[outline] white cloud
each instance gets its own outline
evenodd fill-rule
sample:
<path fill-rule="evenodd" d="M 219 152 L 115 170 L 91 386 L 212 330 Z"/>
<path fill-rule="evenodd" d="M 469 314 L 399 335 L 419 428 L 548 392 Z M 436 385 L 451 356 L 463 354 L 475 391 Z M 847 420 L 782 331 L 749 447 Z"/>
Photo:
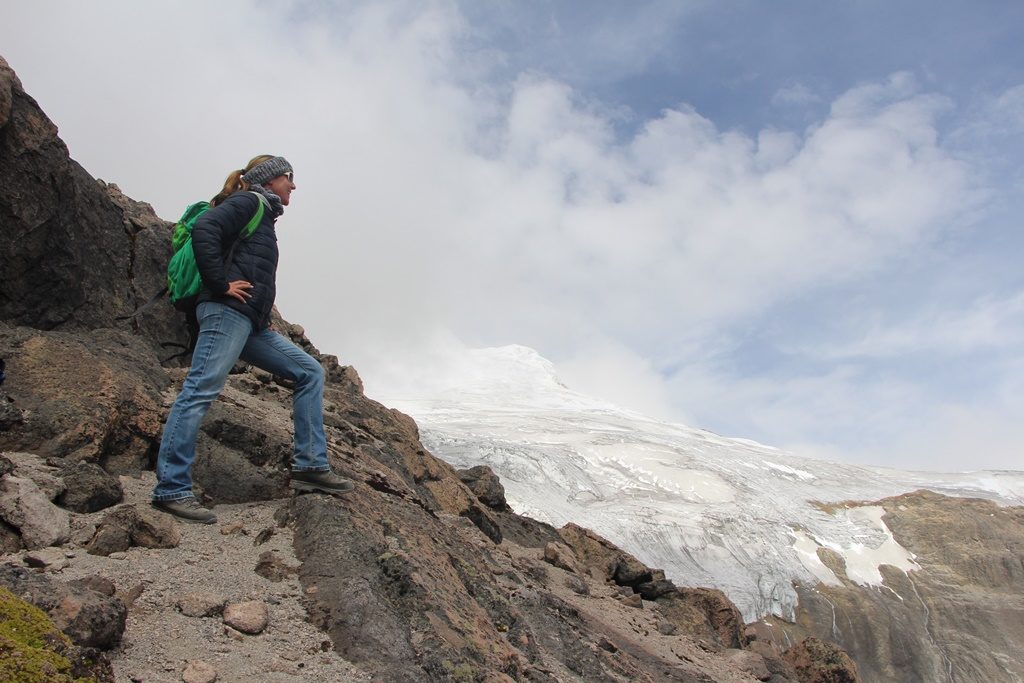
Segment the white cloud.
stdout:
<path fill-rule="evenodd" d="M 940 354 L 946 356 L 967 355 L 1019 348 L 1024 344 L 1024 291 L 997 299 L 986 295 L 964 308 L 958 309 L 945 302 L 932 304 L 931 310 L 920 312 L 911 318 L 882 321 L 877 316 L 861 314 L 849 320 L 848 330 L 842 341 L 835 345 L 821 344 L 814 346 L 802 345 L 788 350 L 792 353 L 827 361 L 888 358 L 926 353 Z"/>
<path fill-rule="evenodd" d="M 596 340 L 576 350 L 575 354 L 557 365 L 557 375 L 570 387 L 585 394 L 606 397 L 617 405 L 628 406 L 632 409 L 657 419 L 688 422 L 675 406 L 664 378 L 652 365 L 650 361 L 612 340 Z"/>
<path fill-rule="evenodd" d="M 1000 379 L 981 395 L 958 396 L 954 393 L 939 393 L 896 372 L 891 375 L 857 364 L 838 365 L 818 374 L 808 370 L 777 376 L 736 376 L 719 362 L 697 363 L 682 369 L 670 382 L 673 396 L 695 406 L 700 425 L 733 437 L 738 425 L 745 430 L 740 434 L 802 455 L 904 469 L 955 471 L 986 469 L 1021 469 L 1024 464 L 1024 431 L 1018 418 L 1024 409 L 1024 389 L 1017 373 Z M 1006 367 L 1012 374 L 1021 364 L 1012 361 Z"/>
<path fill-rule="evenodd" d="M 776 444 L 810 432 L 818 444 L 826 440 L 815 424 L 847 429 L 846 415 L 885 421 L 859 404 L 886 406 L 919 399 L 920 388 L 908 383 L 863 389 L 854 371 L 841 367 L 811 379 L 738 379 L 703 355 L 745 320 L 820 288 L 869 277 L 914 247 L 941 237 L 955 218 L 978 202 L 969 168 L 944 149 L 937 120 L 950 112 L 951 101 L 922 91 L 909 73 L 854 87 L 837 99 L 826 116 L 805 131 L 762 130 L 753 135 L 723 130 L 685 105 L 664 111 L 626 139 L 615 131 L 616 115 L 548 70 L 490 81 L 503 56 L 473 43 L 479 33 L 452 2 L 352 2 L 333 8 L 314 3 L 57 3 L 40 0 L 8 8 L 0 32 L 4 55 L 59 125 L 77 161 L 171 219 L 192 200 L 214 194 L 226 173 L 260 152 L 284 153 L 296 166 L 298 190 L 281 226 L 280 304 L 284 315 L 303 324 L 320 347 L 356 364 L 369 382 L 445 354 L 443 346 L 523 344 L 536 348 L 613 400 L 661 414 L 751 413 L 749 425 L 775 424 Z M 937 320 L 953 329 L 959 322 L 938 310 L 902 327 L 875 330 L 846 349 L 909 349 L 923 338 L 917 329 Z M 810 101 L 814 94 L 799 85 L 777 94 L 781 102 Z M 615 49 L 658 54 L 658 37 L 649 46 L 627 39 Z M 995 334 L 1012 310 L 994 308 L 989 329 Z M 663 382 L 664 368 L 690 367 L 673 382 Z M 677 16 L 669 5 L 656 5 L 654 17 Z M 649 16 L 630 33 L 634 37 L 649 30 Z M 1016 111 L 1011 90 L 1003 110 Z"/>

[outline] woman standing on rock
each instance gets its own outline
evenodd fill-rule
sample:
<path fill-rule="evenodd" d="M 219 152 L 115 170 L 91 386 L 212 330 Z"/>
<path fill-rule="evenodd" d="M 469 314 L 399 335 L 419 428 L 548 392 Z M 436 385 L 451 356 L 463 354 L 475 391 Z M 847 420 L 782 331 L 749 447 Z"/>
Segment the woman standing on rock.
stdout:
<path fill-rule="evenodd" d="M 332 472 L 328 463 L 322 411 L 324 374 L 321 364 L 270 327 L 271 310 L 275 301 L 278 252 L 275 224 L 296 188 L 292 166 L 282 157 L 264 155 L 253 158 L 245 168 L 230 173 L 221 192 L 211 202 L 212 208 L 198 218 L 192 232 L 192 244 L 203 285 L 196 311 L 200 329 L 189 372 L 165 424 L 157 464 L 158 481 L 153 493 L 152 506 L 186 520 L 204 523 L 216 523 L 214 512 L 200 505 L 193 494 L 191 474 L 199 428 L 205 414 L 223 388 L 230 370 L 238 358 L 294 382 L 294 426 L 295 438 L 291 480 L 292 489 L 341 494 L 353 489 L 352 483 Z M 239 237 L 244 227 L 253 219 L 262 201 L 265 208 L 262 219 L 250 236 Z"/>

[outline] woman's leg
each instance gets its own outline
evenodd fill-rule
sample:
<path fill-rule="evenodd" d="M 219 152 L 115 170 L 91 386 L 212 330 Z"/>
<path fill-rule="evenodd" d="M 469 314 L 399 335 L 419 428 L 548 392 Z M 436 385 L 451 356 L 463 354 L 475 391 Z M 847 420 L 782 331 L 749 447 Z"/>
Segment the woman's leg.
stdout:
<path fill-rule="evenodd" d="M 294 426 L 295 438 L 292 465 L 293 472 L 327 472 L 330 468 L 327 458 L 325 433 L 323 423 L 323 400 L 324 372 L 319 362 L 278 333 L 269 329 L 252 335 L 247 341 L 241 353 L 241 358 L 271 373 L 295 382 L 294 401 Z"/>
<path fill-rule="evenodd" d="M 165 423 L 157 464 L 158 481 L 153 493 L 153 501 L 173 501 L 193 497 L 191 470 L 195 457 L 195 447 L 201 422 L 211 404 L 221 392 L 229 372 L 245 345 L 252 331 L 251 321 L 244 315 L 222 304 L 204 301 L 197 308 L 200 330 L 189 373 Z"/>

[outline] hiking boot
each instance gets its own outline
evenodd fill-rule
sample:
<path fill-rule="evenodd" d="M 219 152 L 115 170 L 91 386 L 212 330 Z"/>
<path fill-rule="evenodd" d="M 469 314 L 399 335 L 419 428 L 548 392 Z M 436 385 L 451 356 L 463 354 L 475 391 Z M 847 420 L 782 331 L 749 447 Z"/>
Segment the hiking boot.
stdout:
<path fill-rule="evenodd" d="M 217 518 L 211 510 L 201 506 L 193 496 L 181 499 L 168 501 L 151 501 L 151 505 L 157 509 L 189 522 L 212 524 L 217 522 Z"/>
<path fill-rule="evenodd" d="M 355 487 L 352 482 L 337 475 L 331 470 L 325 471 L 292 471 L 291 476 L 291 488 L 300 492 L 312 492 L 317 491 L 334 495 L 341 495 L 350 491 Z"/>

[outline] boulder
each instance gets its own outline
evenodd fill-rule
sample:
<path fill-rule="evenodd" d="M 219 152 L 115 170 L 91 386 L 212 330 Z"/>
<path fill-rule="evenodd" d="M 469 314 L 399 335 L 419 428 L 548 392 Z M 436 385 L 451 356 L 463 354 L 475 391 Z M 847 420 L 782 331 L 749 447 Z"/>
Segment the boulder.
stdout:
<path fill-rule="evenodd" d="M 611 580 L 615 574 L 620 562 L 625 553 L 614 545 L 588 529 L 569 523 L 558 530 L 558 534 L 566 545 L 572 549 L 580 565 L 597 578 L 604 580 Z"/>
<path fill-rule="evenodd" d="M 187 665 L 182 675 L 182 683 L 215 683 L 218 679 L 218 674 L 215 668 L 207 662 L 200 660 L 192 660 Z"/>
<path fill-rule="evenodd" d="M 219 615 L 223 613 L 226 602 L 225 598 L 216 594 L 204 592 L 192 592 L 181 597 L 177 604 L 179 611 L 187 616 L 196 617 L 210 617 Z"/>
<path fill-rule="evenodd" d="M 134 508 L 134 514 L 129 514 L 127 518 L 132 520 L 131 535 L 132 545 L 148 548 L 170 548 L 177 547 L 181 540 L 181 533 L 180 526 L 172 516 L 156 510 L 148 505 L 139 507 L 129 506 Z"/>
<path fill-rule="evenodd" d="M 666 619 L 677 626 L 679 630 L 688 635 L 708 639 L 721 647 L 741 649 L 747 642 L 744 633 L 744 622 L 738 609 L 720 590 L 705 588 L 678 588 L 659 597 L 656 602 Z"/>
<path fill-rule="evenodd" d="M 0 519 L 0 554 L 4 554 L 15 553 L 25 548 L 22 542 L 21 536 L 15 528 Z"/>
<path fill-rule="evenodd" d="M 674 623 L 667 621 L 662 620 L 657 623 L 657 631 L 663 635 L 669 636 L 678 633 L 678 627 Z"/>
<path fill-rule="evenodd" d="M 75 512 L 89 513 L 104 509 L 120 503 L 123 498 L 123 489 L 119 480 L 109 474 L 98 465 L 90 462 L 79 462 L 61 469 L 60 476 L 67 488 L 57 500 L 58 504 Z"/>
<path fill-rule="evenodd" d="M 113 330 L 68 332 L 46 331 L 12 327 L 0 321 L 0 352 L 17 371 L 5 384 L 5 389 L 23 411 L 25 420 L 0 434 L 0 449 L 28 451 L 59 463 L 94 462 L 113 474 L 137 474 L 150 465 L 151 452 L 157 447 L 165 413 L 162 392 L 170 380 L 160 367 L 156 353 L 149 344 L 126 332 Z"/>
<path fill-rule="evenodd" d="M 511 511 L 505 497 L 505 490 L 499 479 L 490 467 L 483 465 L 462 469 L 456 471 L 460 480 L 469 487 L 476 497 L 484 504 L 493 509 L 505 512 Z"/>
<path fill-rule="evenodd" d="M 120 643 L 126 625 L 127 609 L 120 600 L 77 585 L 66 584 L 49 576 L 11 565 L 2 564 L 0 568 L 0 584 L 16 595 L 47 613 L 57 627 L 78 645 L 106 650 Z"/>
<path fill-rule="evenodd" d="M 67 582 L 71 586 L 89 589 L 104 595 L 111 597 L 115 595 L 116 591 L 115 584 L 109 579 L 100 575 L 91 575 Z"/>
<path fill-rule="evenodd" d="M 859 683 L 860 679 L 856 665 L 846 652 L 837 646 L 813 637 L 809 637 L 789 648 L 783 655 L 783 659 L 796 670 L 801 683 Z"/>
<path fill-rule="evenodd" d="M 24 562 L 27 566 L 40 569 L 52 571 L 58 571 L 65 568 L 69 565 L 69 561 L 64 551 L 59 548 L 50 547 L 26 553 L 24 558 Z"/>
<path fill-rule="evenodd" d="M 75 645 L 57 627 L 45 612 L 15 595 L 7 588 L 0 586 L 0 622 L 3 626 L 0 636 L 0 681 L 45 681 L 49 683 L 73 683 L 87 680 L 96 683 L 114 683 L 115 679 L 110 661 L 105 654 L 94 649 Z"/>
<path fill-rule="evenodd" d="M 760 681 L 768 681 L 772 678 L 772 674 L 767 665 L 764 657 L 759 654 L 749 650 L 735 649 L 726 649 L 723 654 L 725 659 L 741 670 L 745 672 Z"/>
<path fill-rule="evenodd" d="M 40 457 L 30 453 L 16 452 L 9 452 L 6 454 L 13 466 L 13 475 L 22 478 L 32 480 L 50 501 L 56 501 L 60 495 L 64 493 L 66 488 L 65 482 L 59 477 L 59 469 L 49 465 Z"/>
<path fill-rule="evenodd" d="M 67 513 L 51 503 L 49 499 L 32 480 L 9 475 L 0 482 L 0 516 L 6 522 L 19 530 L 22 541 L 26 548 L 33 550 L 63 543 L 69 539 L 71 534 L 70 519 Z"/>
<path fill-rule="evenodd" d="M 217 502 L 234 503 L 280 498 L 289 495 L 288 473 L 293 444 L 290 400 L 286 402 L 261 401 L 245 393 L 243 383 L 248 375 L 232 377 L 222 399 L 213 404 L 202 425 L 196 451 L 197 456 L 193 471 L 194 479 L 205 495 Z"/>
<path fill-rule="evenodd" d="M 621 599 L 622 604 L 631 607 L 641 609 L 643 608 L 643 602 L 642 597 L 638 594 L 631 594 L 633 595 L 626 596 Z"/>
<path fill-rule="evenodd" d="M 586 581 L 581 578 L 581 577 L 574 574 L 571 574 L 566 577 L 566 585 L 575 593 L 579 595 L 590 595 L 591 593 L 590 588 Z"/>
<path fill-rule="evenodd" d="M 551 542 L 545 546 L 543 558 L 548 563 L 567 571 L 577 574 L 581 573 L 580 569 L 571 549 L 563 544 Z"/>
<path fill-rule="evenodd" d="M 269 614 L 267 605 L 260 601 L 247 601 L 227 605 L 224 609 L 223 616 L 225 624 L 243 633 L 254 635 L 261 633 L 268 626 Z"/>
<path fill-rule="evenodd" d="M 630 555 L 623 553 L 618 559 L 612 577 L 616 584 L 624 586 L 628 586 L 636 588 L 642 584 L 653 582 L 654 576 L 654 571 Z"/>
<path fill-rule="evenodd" d="M 139 546 L 149 548 L 174 548 L 180 543 L 181 537 L 180 527 L 172 516 L 147 507 L 139 508 L 130 504 L 121 506 L 108 513 L 99 524 L 95 533 L 86 547 L 89 554 L 107 556 L 113 553 L 126 551 L 130 546 Z"/>
<path fill-rule="evenodd" d="M 496 544 L 500 544 L 503 539 L 503 533 L 500 526 L 489 511 L 475 503 L 470 503 L 460 512 L 460 516 L 470 520 L 483 534 Z"/>
<path fill-rule="evenodd" d="M 654 581 L 644 582 L 635 587 L 637 591 L 644 599 L 654 601 L 661 597 L 677 590 L 677 588 L 671 580 L 663 579 Z"/>

